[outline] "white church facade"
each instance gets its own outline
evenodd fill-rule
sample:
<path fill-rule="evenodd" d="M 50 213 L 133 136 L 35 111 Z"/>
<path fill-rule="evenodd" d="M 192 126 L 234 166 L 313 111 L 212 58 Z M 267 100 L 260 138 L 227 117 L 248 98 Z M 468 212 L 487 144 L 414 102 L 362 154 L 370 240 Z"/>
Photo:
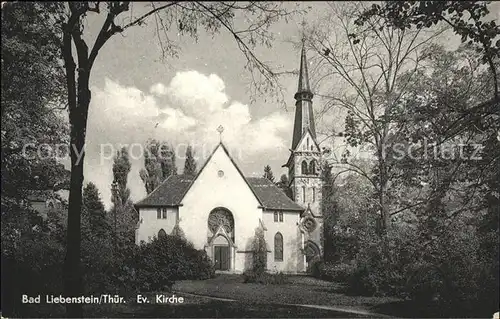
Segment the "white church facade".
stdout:
<path fill-rule="evenodd" d="M 176 223 L 183 231 L 187 240 L 191 241 L 197 249 L 204 249 L 214 263 L 216 270 L 239 273 L 252 268 L 252 245 L 257 229 L 263 230 L 268 252 L 266 269 L 290 273 L 306 272 L 314 259 L 322 256 L 322 242 L 323 220 L 321 214 L 321 202 L 322 184 L 319 171 L 321 152 L 316 140 L 312 102 L 313 95 L 310 90 L 305 52 L 302 48 L 298 91 L 295 95 L 296 109 L 291 153 L 284 167 L 288 168 L 290 187 L 293 200 L 286 195 L 280 188 L 266 178 L 245 176 L 231 156 L 228 150 L 222 142 L 217 145 L 195 177 L 174 174 L 168 178 L 145 198 L 134 205 L 139 214 L 139 222 L 136 231 L 136 243 L 146 242 L 163 234 L 171 234 Z"/>

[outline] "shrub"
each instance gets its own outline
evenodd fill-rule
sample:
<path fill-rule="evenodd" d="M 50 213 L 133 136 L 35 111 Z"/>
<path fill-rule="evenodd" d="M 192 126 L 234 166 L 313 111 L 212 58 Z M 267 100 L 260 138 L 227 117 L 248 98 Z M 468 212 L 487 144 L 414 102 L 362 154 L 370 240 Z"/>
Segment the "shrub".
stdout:
<path fill-rule="evenodd" d="M 2 254 L 1 258 L 2 272 L 2 311 L 5 316 L 20 317 L 29 316 L 33 316 L 26 304 L 21 304 L 21 295 L 26 294 L 32 296 L 53 294 L 55 295 L 63 292 L 62 280 L 63 268 L 64 247 L 52 238 L 43 233 L 34 232 L 23 235 L 18 238 L 5 238 L 2 232 Z"/>
<path fill-rule="evenodd" d="M 373 273 L 366 267 L 357 267 L 354 271 L 348 278 L 348 292 L 352 294 L 364 296 L 372 296 L 378 292 L 378 282 L 377 278 L 374 278 Z"/>
<path fill-rule="evenodd" d="M 259 273 L 264 273 L 267 268 L 267 245 L 265 241 L 264 234 L 263 230 L 260 227 L 256 229 L 255 236 L 253 242 L 252 248 L 253 252 L 253 260 L 252 258 L 253 266 L 253 272 Z"/>
<path fill-rule="evenodd" d="M 174 281 L 186 279 L 207 279 L 215 276 L 215 272 L 213 268 L 212 264 L 205 251 L 195 249 L 192 244 L 180 237 L 168 235 L 160 238 L 156 238 L 150 243 L 139 246 L 136 253 L 130 261 L 130 268 L 124 269 L 127 273 L 127 277 L 136 283 L 136 290 L 147 291 L 152 291 L 170 289 Z"/>
<path fill-rule="evenodd" d="M 321 278 L 326 280 L 342 282 L 344 283 L 348 281 L 353 274 L 355 270 L 355 264 L 351 263 L 346 263 L 334 264 L 328 263 L 323 266 Z"/>
<path fill-rule="evenodd" d="M 419 303 L 427 304 L 439 298 L 440 293 L 444 291 L 445 286 L 444 279 L 440 271 L 431 265 L 415 265 L 412 273 L 408 274 L 408 283 L 405 288 L 409 298 Z"/>
<path fill-rule="evenodd" d="M 322 274 L 324 266 L 325 263 L 321 260 L 314 261 L 310 269 L 311 271 L 311 275 L 316 278 L 322 278 Z"/>

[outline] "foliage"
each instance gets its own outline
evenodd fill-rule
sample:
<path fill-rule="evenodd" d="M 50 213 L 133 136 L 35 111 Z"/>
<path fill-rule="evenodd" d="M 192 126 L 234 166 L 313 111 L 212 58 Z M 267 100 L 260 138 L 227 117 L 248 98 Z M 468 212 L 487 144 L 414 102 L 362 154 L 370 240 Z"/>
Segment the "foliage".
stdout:
<path fill-rule="evenodd" d="M 67 186 L 68 173 L 46 149 L 39 149 L 44 142 L 51 146 L 67 143 L 67 127 L 61 110 L 64 106 L 62 99 L 65 93 L 64 86 L 64 73 L 58 62 L 60 40 L 54 34 L 54 26 L 48 18 L 47 11 L 51 10 L 50 5 L 39 3 L 13 3 L 6 5 L 2 4 L 2 28 L 1 135 L 2 142 L 1 159 L 1 177 L 2 305 L 2 314 L 17 317 L 25 315 L 26 305 L 21 304 L 21 294 L 38 295 L 62 293 L 62 259 L 64 255 L 64 246 L 47 233 L 48 225 L 38 213 L 32 209 L 27 199 L 32 190 L 58 190 Z"/>
<path fill-rule="evenodd" d="M 289 186 L 289 182 L 288 178 L 286 174 L 282 174 L 279 181 L 276 183 L 277 187 L 281 189 L 291 200 L 293 196 L 292 190 Z"/>
<path fill-rule="evenodd" d="M 57 295 L 63 293 L 62 280 L 62 270 L 64 251 L 64 246 L 47 233 L 37 231 L 33 231 L 29 233 L 24 233 L 12 242 L 6 242 L 2 237 L 2 315 L 12 317 L 16 317 L 29 316 L 28 310 L 25 304 L 21 303 L 23 293 L 30 296 L 43 295 Z"/>
<path fill-rule="evenodd" d="M 87 222 L 89 232 L 98 237 L 103 237 L 110 232 L 110 228 L 107 222 L 105 208 L 96 185 L 91 182 L 89 182 L 86 186 L 83 191 L 83 204 L 82 219 Z"/>
<path fill-rule="evenodd" d="M 44 11 L 46 5 L 39 3 L 13 3 L 2 9 L 2 39 L 1 130 L 2 145 L 1 172 L 2 219 L 13 217 L 14 210 L 27 208 L 24 202 L 30 190 L 36 189 L 43 190 L 61 187 L 69 178 L 68 172 L 54 160 L 54 153 L 50 154 L 46 148 L 40 148 L 44 142 L 52 146 L 67 142 L 67 127 L 60 109 L 65 105 L 61 101 L 65 93 L 63 84 L 64 74 L 56 60 L 59 53 L 59 42 L 52 32 L 54 28 L 49 22 Z M 61 156 L 65 155 L 64 150 L 60 149 Z M 7 213 L 11 216 L 3 216 Z"/>
<path fill-rule="evenodd" d="M 432 302 L 451 316 L 467 314 L 473 316 L 483 315 L 478 309 L 495 312 L 498 302 L 498 238 L 499 169 L 500 151 L 498 146 L 499 102 L 491 99 L 491 92 L 496 90 L 495 75 L 483 66 L 485 51 L 476 52 L 467 44 L 452 52 L 432 43 L 438 30 L 424 40 L 422 29 L 406 26 L 388 28 L 383 19 L 377 19 L 376 14 L 368 14 L 363 22 L 353 20 L 371 9 L 362 4 L 353 4 L 354 10 L 348 6 L 334 9 L 334 15 L 346 35 L 345 39 L 335 38 L 335 47 L 330 47 L 330 34 L 316 28 L 311 46 L 321 54 L 326 72 L 335 71 L 352 90 L 348 93 L 331 94 L 331 105 L 339 105 L 346 110 L 344 139 L 350 147 L 339 161 L 344 179 L 336 179 L 334 195 L 338 211 L 338 219 L 327 232 L 336 244 L 332 269 L 319 264 L 316 273 L 332 273 L 336 267 L 346 270 L 343 279 L 352 293 L 390 295 L 409 297 L 426 306 Z M 462 7 L 457 10 L 457 18 L 462 18 L 462 12 L 476 6 L 475 19 L 484 12 L 480 3 L 459 2 L 403 2 L 372 6 L 373 10 L 403 7 L 401 18 L 411 22 L 411 18 L 426 19 L 441 19 L 431 6 Z M 364 162 L 352 160 L 350 149 L 362 149 L 375 155 Z M 497 27 L 484 21 L 475 26 L 479 31 Z M 427 9 L 418 17 L 403 16 L 410 10 Z M 399 13 L 393 12 L 383 18 L 398 18 Z M 387 220 L 377 218 L 380 212 Z M 355 176 L 365 179 L 356 181 Z"/>
<path fill-rule="evenodd" d="M 255 236 L 253 240 L 252 247 L 253 254 L 252 257 L 252 261 L 253 265 L 252 270 L 257 275 L 261 274 L 265 272 L 267 268 L 267 245 L 265 240 L 264 233 L 262 227 L 258 227 L 255 232 Z"/>
<path fill-rule="evenodd" d="M 355 24 L 356 17 L 365 9 L 366 3 L 329 3 L 331 10 L 326 24 L 321 22 L 311 30 L 310 46 L 320 56 L 317 67 L 318 77 L 322 79 L 320 84 L 328 92 L 324 94 L 328 101 L 326 108 L 338 112 L 342 111 L 345 115 L 344 131 L 342 133 L 346 147 L 339 158 L 330 159 L 342 168 L 341 173 L 355 173 L 367 179 L 372 187 L 373 201 L 377 206 L 377 213 L 379 217 L 378 227 L 381 235 L 391 226 L 392 195 L 398 191 L 392 187 L 391 163 L 386 158 L 386 150 L 391 149 L 395 142 L 388 135 L 397 133 L 394 122 L 386 119 L 408 90 L 407 86 L 415 77 L 402 77 L 402 73 L 415 73 L 425 56 L 424 48 L 426 43 L 433 39 L 436 35 L 424 38 L 418 30 L 388 30 L 378 21 L 369 21 L 369 25 L 363 28 Z M 370 157 L 371 165 L 360 167 L 350 152 L 363 147 L 363 153 Z M 343 89 L 339 92 L 339 81 L 349 89 Z M 333 75 L 337 84 L 332 87 Z"/>
<path fill-rule="evenodd" d="M 168 235 L 163 237 L 153 239 L 150 243 L 144 243 L 140 245 L 136 253 L 132 258 L 131 264 L 131 278 L 127 279 L 133 283 L 137 291 L 159 291 L 170 288 L 174 281 L 186 279 L 207 279 L 215 276 L 215 271 L 212 264 L 205 251 L 195 249 L 192 244 L 177 236 Z"/>
<path fill-rule="evenodd" d="M 191 145 L 189 145 L 186 150 L 185 160 L 184 171 L 184 175 L 193 176 L 195 176 L 197 171 L 196 162 L 193 155 L 193 150 Z"/>
<path fill-rule="evenodd" d="M 274 183 L 275 178 L 271 168 L 269 165 L 266 165 L 264 168 L 264 172 L 263 177 L 268 179 L 269 180 Z"/>
<path fill-rule="evenodd" d="M 403 29 L 408 29 L 415 27 L 418 29 L 432 27 L 440 22 L 445 23 L 451 27 L 456 34 L 460 36 L 463 43 L 467 42 L 471 45 L 474 45 L 476 50 L 482 57 L 482 61 L 490 66 L 495 85 L 494 90 L 495 94 L 495 98 L 499 98 L 498 91 L 497 69 L 495 60 L 500 56 L 500 40 L 497 39 L 500 34 L 500 27 L 497 23 L 494 18 L 487 22 L 485 18 L 490 12 L 488 8 L 489 1 L 423 1 L 419 2 L 409 1 L 385 1 L 382 5 L 374 4 L 360 15 L 356 23 L 362 25 L 375 16 L 383 18 L 388 26 Z"/>
<path fill-rule="evenodd" d="M 334 255 L 336 244 L 333 238 L 333 228 L 337 223 L 339 212 L 337 197 L 334 191 L 334 178 L 332 175 L 332 169 L 331 165 L 325 162 L 321 171 L 321 176 L 323 185 L 321 206 L 323 219 L 323 223 L 324 253 L 325 251 L 324 259 L 327 261 L 331 261 L 334 257 Z"/>
<path fill-rule="evenodd" d="M 120 150 L 119 150 L 114 158 L 113 167 L 113 183 L 115 187 L 114 191 L 116 192 L 112 198 L 113 204 L 117 206 L 122 205 L 128 201 L 130 196 L 130 191 L 127 187 L 127 183 L 128 175 L 131 169 L 131 165 L 127 149 L 124 147 Z"/>
<path fill-rule="evenodd" d="M 111 185 L 112 189 L 112 201 L 113 205 L 111 209 L 111 214 L 108 215 L 109 223 L 111 225 L 113 225 L 115 246 L 122 245 L 128 246 L 135 242 L 135 230 L 138 219 L 138 215 L 130 198 L 130 191 L 127 185 L 128 174 L 130 173 L 131 165 L 128 152 L 127 152 L 126 148 L 122 148 L 115 156 L 113 166 L 113 184 Z"/>
<path fill-rule="evenodd" d="M 146 144 L 144 155 L 144 164 L 145 168 L 140 170 L 140 176 L 145 185 L 146 191 L 149 194 L 163 182 L 167 178 L 171 175 L 177 175 L 177 169 L 175 160 L 176 156 L 173 147 L 165 143 L 153 139 L 149 139 Z"/>
<path fill-rule="evenodd" d="M 183 231 L 178 222 L 174 225 L 171 235 L 174 236 L 181 238 L 185 240 L 186 239 L 184 231 Z"/>

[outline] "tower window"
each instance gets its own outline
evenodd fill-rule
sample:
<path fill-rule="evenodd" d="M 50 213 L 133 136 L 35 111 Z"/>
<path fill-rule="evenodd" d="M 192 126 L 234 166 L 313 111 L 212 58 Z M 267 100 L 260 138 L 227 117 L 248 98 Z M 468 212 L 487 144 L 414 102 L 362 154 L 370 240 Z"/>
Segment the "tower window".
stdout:
<path fill-rule="evenodd" d="M 279 212 L 279 222 L 283 222 L 283 212 Z"/>
<path fill-rule="evenodd" d="M 309 173 L 313 175 L 316 174 L 316 162 L 317 161 L 313 160 L 310 162 L 309 169 Z"/>
<path fill-rule="evenodd" d="M 306 160 L 302 161 L 301 166 L 301 174 L 303 175 L 307 175 L 308 173 L 308 166 L 306 161 L 304 161 Z"/>
<path fill-rule="evenodd" d="M 161 219 L 162 215 L 161 208 L 158 208 L 157 211 L 157 219 Z"/>
<path fill-rule="evenodd" d="M 274 213 L 274 222 L 278 222 L 278 213 L 276 210 Z"/>
<path fill-rule="evenodd" d="M 302 186 L 302 190 L 303 196 L 302 195 L 303 199 L 303 202 L 306 202 L 306 197 L 305 186 Z"/>
<path fill-rule="evenodd" d="M 164 208 L 162 210 L 162 219 L 167 219 L 167 210 L 168 209 Z"/>
<path fill-rule="evenodd" d="M 312 191 L 312 202 L 315 202 L 316 196 L 315 188 L 313 186 Z"/>

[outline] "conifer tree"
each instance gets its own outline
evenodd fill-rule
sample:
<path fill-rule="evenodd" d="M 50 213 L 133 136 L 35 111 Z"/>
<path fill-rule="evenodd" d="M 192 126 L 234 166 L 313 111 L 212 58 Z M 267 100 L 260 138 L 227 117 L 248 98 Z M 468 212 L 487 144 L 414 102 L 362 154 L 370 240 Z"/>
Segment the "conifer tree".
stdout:
<path fill-rule="evenodd" d="M 195 159 L 194 159 L 192 147 L 193 146 L 189 145 L 186 150 L 185 164 L 184 167 L 184 175 L 192 176 L 196 175 L 197 167 Z"/>

